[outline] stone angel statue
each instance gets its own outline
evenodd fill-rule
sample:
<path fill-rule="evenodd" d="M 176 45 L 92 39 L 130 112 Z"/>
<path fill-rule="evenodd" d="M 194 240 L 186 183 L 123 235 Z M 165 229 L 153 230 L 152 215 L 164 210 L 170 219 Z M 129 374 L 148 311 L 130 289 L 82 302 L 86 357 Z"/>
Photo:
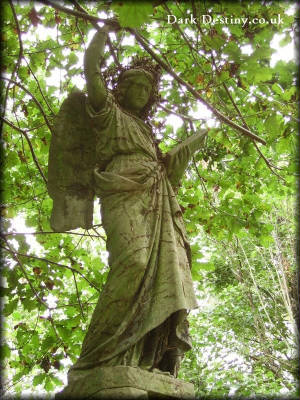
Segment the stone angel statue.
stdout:
<path fill-rule="evenodd" d="M 111 28 L 108 24 L 95 34 L 85 53 L 84 66 L 87 88 L 87 96 L 81 92 L 74 92 L 65 100 L 58 115 L 49 153 L 49 193 L 53 200 L 51 222 L 53 230 L 62 231 L 81 227 L 87 229 L 92 226 L 93 202 L 95 196 L 100 198 L 102 223 L 106 233 L 110 268 L 106 283 L 92 316 L 79 359 L 70 369 L 69 376 L 78 371 L 88 371 L 97 366 L 130 366 L 161 374 L 177 376 L 180 362 L 185 352 L 191 348 L 187 317 L 189 311 L 197 307 L 191 275 L 191 257 L 181 209 L 177 201 L 174 189 L 182 177 L 190 158 L 201 146 L 206 132 L 201 132 L 191 137 L 166 154 L 161 153 L 146 117 L 157 97 L 159 78 L 154 69 L 134 65 L 121 72 L 114 90 L 107 89 L 98 64 L 103 56 L 108 33 Z"/>

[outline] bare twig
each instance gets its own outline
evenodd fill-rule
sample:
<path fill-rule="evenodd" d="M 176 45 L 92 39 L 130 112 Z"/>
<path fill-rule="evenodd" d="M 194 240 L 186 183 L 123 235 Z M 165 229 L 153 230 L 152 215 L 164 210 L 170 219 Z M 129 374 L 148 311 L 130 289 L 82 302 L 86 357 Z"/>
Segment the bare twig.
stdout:
<path fill-rule="evenodd" d="M 107 36 L 107 41 L 109 48 L 111 54 L 116 65 L 120 68 L 122 67 L 118 59 L 116 54 L 111 40 L 108 34 Z"/>
<path fill-rule="evenodd" d="M 87 234 L 74 232 L 64 231 L 59 232 L 47 231 L 42 231 L 38 232 L 13 232 L 1 233 L 1 235 L 6 236 L 26 235 L 30 235 L 51 234 L 68 234 L 81 236 L 85 237 L 96 238 L 100 238 L 104 240 L 105 241 L 106 239 L 102 236 L 100 234 L 96 235 Z"/>
<path fill-rule="evenodd" d="M 78 31 L 81 38 L 81 40 L 84 47 L 85 44 L 84 37 L 82 32 L 78 24 L 78 19 L 77 17 L 75 22 L 76 26 L 76 27 Z"/>
<path fill-rule="evenodd" d="M 106 241 L 106 238 L 104 237 L 100 234 L 98 232 L 96 229 L 97 226 L 99 226 L 99 227 L 103 225 L 101 224 L 99 225 L 95 225 L 91 228 L 99 235 L 96 237 L 99 237 L 105 241 Z M 91 237 L 94 237 L 94 235 L 92 236 L 91 234 Z"/>
<path fill-rule="evenodd" d="M 24 60 L 25 60 L 30 71 L 33 77 L 36 82 L 39 89 L 40 93 L 44 100 L 49 110 L 52 114 L 52 115 L 56 115 L 55 114 L 51 107 L 42 90 L 38 80 L 36 77 L 29 64 L 25 57 L 24 56 Z"/>
<path fill-rule="evenodd" d="M 157 106 L 168 113 L 170 113 L 176 115 L 184 120 L 195 122 L 196 122 L 202 119 L 197 118 L 193 118 L 180 113 L 170 109 L 166 107 L 161 104 L 160 104 Z M 202 120 L 205 121 L 206 119 L 203 118 Z"/>
<path fill-rule="evenodd" d="M 253 272 L 253 268 L 251 264 L 248 259 L 247 255 L 245 251 L 241 241 L 240 241 L 237 236 L 236 239 L 237 246 L 239 246 L 242 251 L 245 261 L 249 268 L 248 270 L 250 274 L 251 278 L 255 288 L 262 307 L 269 322 L 271 326 L 274 326 L 274 324 L 271 319 L 266 306 L 264 302 L 259 289 L 255 278 Z"/>
<path fill-rule="evenodd" d="M 121 65 L 116 55 L 110 38 L 108 34 L 107 37 L 107 43 L 109 47 L 110 52 L 116 65 L 117 65 L 120 69 Z M 80 6 L 76 0 L 71 0 L 71 1 L 78 10 L 85 15 L 88 15 L 87 11 L 82 7 Z M 91 21 L 92 24 L 98 31 L 99 27 L 96 21 Z"/>
<path fill-rule="evenodd" d="M 69 47 L 69 48 L 73 45 L 79 45 L 82 43 L 79 41 L 71 41 L 66 45 L 67 44 L 63 44 L 55 46 L 47 47 L 47 50 L 51 51 L 54 50 Z M 23 54 L 28 55 L 43 53 L 45 53 L 45 49 L 41 50 L 32 51 L 24 50 Z M 10 55 L 10 57 L 15 57 L 14 55 Z"/>
<path fill-rule="evenodd" d="M 72 273 L 75 285 L 76 293 L 78 302 L 80 309 L 81 314 L 84 320 L 85 320 L 85 316 L 83 310 L 82 303 L 81 305 L 80 297 L 77 284 L 76 277 L 74 271 L 72 271 Z"/>

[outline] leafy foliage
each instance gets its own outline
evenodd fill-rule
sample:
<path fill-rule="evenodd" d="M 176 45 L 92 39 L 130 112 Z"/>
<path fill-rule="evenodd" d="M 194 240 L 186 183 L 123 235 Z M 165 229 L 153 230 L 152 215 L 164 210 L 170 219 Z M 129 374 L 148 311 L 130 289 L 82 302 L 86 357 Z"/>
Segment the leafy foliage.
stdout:
<path fill-rule="evenodd" d="M 88 321 L 107 274 L 105 237 L 98 214 L 93 230 L 51 233 L 49 220 L 52 203 L 46 189 L 48 154 L 53 118 L 70 89 L 83 84 L 82 59 L 84 48 L 94 29 L 81 7 L 90 15 L 102 19 L 117 17 L 124 29 L 110 36 L 114 58 L 107 56 L 103 70 L 118 60 L 125 66 L 133 55 L 145 56 L 152 50 L 166 67 L 161 84 L 161 100 L 153 121 L 161 149 L 165 151 L 201 128 L 210 129 L 203 148 L 192 160 L 178 193 L 193 251 L 193 274 L 199 295 L 200 311 L 189 318 L 195 346 L 183 363 L 180 376 L 194 382 L 198 395 L 223 397 L 234 393 L 240 396 L 284 393 L 294 396 L 298 377 L 296 353 L 298 293 L 294 252 L 294 199 L 297 164 L 297 97 L 295 60 L 272 62 L 275 50 L 270 44 L 277 34 L 281 34 L 280 46 L 284 46 L 296 37 L 295 15 L 289 11 L 293 3 L 271 1 L 265 4 L 258 2 L 117 2 L 59 2 L 61 8 L 32 1 L 20 2 L 2 2 L 2 34 L 4 39 L 2 63 L 2 104 L 5 114 L 1 121 L 5 154 L 2 174 L 3 260 L 1 295 L 5 296 L 3 310 L 6 339 L 2 344 L 1 353 L 7 376 L 7 393 L 21 392 L 25 387 L 34 392 L 60 390 L 68 367 L 78 356 Z M 221 118 L 220 114 L 263 139 L 267 145 L 257 143 Z M 183 117 L 177 129 L 169 122 L 171 114 Z M 213 19 L 229 17 L 227 23 L 214 23 L 202 19 L 208 15 Z M 247 23 L 230 23 L 231 18 L 249 18 Z M 168 23 L 168 15 L 176 15 L 178 23 Z M 249 23 L 256 18 L 264 18 L 265 23 Z M 24 219 L 26 230 L 18 226 Z M 197 17 L 196 23 L 191 22 L 191 16 Z"/>

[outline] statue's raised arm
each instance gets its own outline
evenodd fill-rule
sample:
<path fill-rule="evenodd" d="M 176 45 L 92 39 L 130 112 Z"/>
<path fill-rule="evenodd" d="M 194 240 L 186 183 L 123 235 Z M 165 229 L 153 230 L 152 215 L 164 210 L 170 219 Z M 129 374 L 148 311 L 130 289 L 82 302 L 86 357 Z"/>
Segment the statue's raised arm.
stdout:
<path fill-rule="evenodd" d="M 89 101 L 91 105 L 95 111 L 99 111 L 103 106 L 105 102 L 106 98 L 107 92 L 100 70 L 99 60 L 103 57 L 105 44 L 107 39 L 108 28 L 105 26 L 97 31 L 92 40 L 85 53 L 84 60 L 84 71 L 85 75 L 88 94 Z"/>

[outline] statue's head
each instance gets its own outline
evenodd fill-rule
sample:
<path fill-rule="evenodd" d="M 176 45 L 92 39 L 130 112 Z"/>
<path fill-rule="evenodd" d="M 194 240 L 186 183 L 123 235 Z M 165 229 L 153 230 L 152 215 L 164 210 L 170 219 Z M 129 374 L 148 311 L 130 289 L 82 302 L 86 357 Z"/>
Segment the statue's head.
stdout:
<path fill-rule="evenodd" d="M 154 79 L 153 75 L 149 72 L 143 69 L 139 68 L 133 68 L 125 71 L 120 75 L 116 93 L 117 100 L 122 107 L 132 113 L 136 115 L 140 116 L 145 108 L 148 104 L 153 94 L 154 84 Z"/>
<path fill-rule="evenodd" d="M 143 57 L 135 56 L 132 61 L 131 64 L 125 67 L 121 67 L 113 66 L 103 74 L 108 85 L 110 83 L 113 89 L 113 92 L 118 103 L 126 110 L 136 115 L 145 120 L 149 118 L 153 112 L 153 107 L 159 100 L 158 90 L 161 73 L 160 67 L 147 57 Z"/>

